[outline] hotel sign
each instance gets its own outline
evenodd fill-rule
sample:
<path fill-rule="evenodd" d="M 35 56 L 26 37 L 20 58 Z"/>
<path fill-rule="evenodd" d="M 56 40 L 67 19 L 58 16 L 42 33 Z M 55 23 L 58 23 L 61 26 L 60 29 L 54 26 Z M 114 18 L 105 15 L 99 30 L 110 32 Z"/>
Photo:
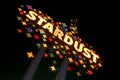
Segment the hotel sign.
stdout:
<path fill-rule="evenodd" d="M 69 62 L 73 64 L 73 63 L 77 65 L 81 65 L 82 64 L 85 69 L 89 63 L 92 69 L 98 69 L 96 68 L 101 67 L 101 62 L 100 57 L 93 48 L 89 45 L 81 41 L 83 40 L 78 36 L 73 35 L 78 32 L 77 31 L 75 28 L 77 26 L 67 26 L 65 23 L 61 22 L 54 22 L 52 18 L 46 14 L 43 14 L 42 11 L 37 10 L 32 8 L 32 6 L 26 5 L 27 6 L 27 10 L 25 10 L 24 6 L 20 5 L 22 6 L 19 9 L 18 7 L 18 12 L 20 16 L 17 16 L 18 20 L 21 21 L 23 27 L 22 28 L 18 28 L 18 33 L 21 30 L 26 33 L 27 37 L 34 39 L 33 42 L 34 43 L 38 45 L 39 43 L 39 46 L 43 46 L 45 48 L 50 49 L 52 46 L 52 50 L 57 53 L 55 54 L 61 58 L 69 57 L 68 58 Z M 49 55 L 51 56 L 50 53 Z M 74 55 L 74 59 L 73 57 Z M 54 57 L 54 54 L 53 55 Z"/>

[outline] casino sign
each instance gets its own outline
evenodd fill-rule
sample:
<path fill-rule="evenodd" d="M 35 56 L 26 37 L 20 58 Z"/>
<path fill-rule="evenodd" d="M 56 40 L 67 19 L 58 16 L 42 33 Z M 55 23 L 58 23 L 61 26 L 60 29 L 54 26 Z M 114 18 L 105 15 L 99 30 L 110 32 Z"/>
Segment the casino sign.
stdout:
<path fill-rule="evenodd" d="M 102 66 L 101 63 L 100 57 L 97 53 L 93 48 L 92 46 L 88 45 L 88 44 L 83 42 L 81 38 L 78 36 L 75 35 L 78 34 L 76 27 L 77 26 L 68 26 L 63 22 L 57 22 L 53 21 L 53 19 L 49 16 L 47 14 L 43 14 L 42 11 L 40 11 L 36 9 L 32 8 L 32 6 L 28 5 L 25 6 L 21 5 L 19 6 L 17 15 L 18 13 L 17 20 L 21 22 L 20 27 L 17 28 L 18 33 L 24 33 L 31 41 L 32 39 L 33 44 L 35 44 L 38 48 L 41 46 L 43 46 L 46 50 L 45 54 L 44 52 L 44 57 L 54 58 L 53 59 L 53 64 L 55 67 L 59 67 L 57 66 L 55 66 L 58 62 L 59 63 L 61 62 L 59 60 L 55 60 L 55 57 L 60 58 L 58 59 L 62 60 L 66 58 L 67 58 L 70 64 L 69 67 L 68 65 L 69 70 L 75 70 L 75 66 L 77 66 L 78 72 L 87 72 L 89 75 L 89 71 L 95 69 L 97 69 Z M 82 69 L 80 68 L 83 68 L 83 71 L 81 71 Z"/>

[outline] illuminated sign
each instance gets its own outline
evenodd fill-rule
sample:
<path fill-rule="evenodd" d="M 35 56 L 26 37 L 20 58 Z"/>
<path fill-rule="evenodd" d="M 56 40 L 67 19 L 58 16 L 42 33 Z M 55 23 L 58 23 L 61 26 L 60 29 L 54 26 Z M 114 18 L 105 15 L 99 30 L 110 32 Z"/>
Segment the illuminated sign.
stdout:
<path fill-rule="evenodd" d="M 42 17 L 34 11 L 29 11 L 28 13 L 30 14 L 25 14 L 26 18 L 30 19 L 31 20 L 36 21 L 37 19 L 37 23 L 35 23 L 39 25 L 39 27 L 43 27 L 41 28 L 48 30 L 48 32 L 52 34 L 60 40 L 70 46 L 74 47 L 74 49 L 78 52 L 84 52 L 82 54 L 87 58 L 92 58 L 92 61 L 96 63 L 96 60 L 99 59 L 99 56 L 94 53 L 93 50 L 90 49 L 85 46 L 84 43 L 77 41 L 79 40 L 75 41 L 74 40 L 71 35 L 68 34 L 63 32 L 60 28 L 60 26 L 56 26 L 52 23 L 51 22 L 47 22 L 46 18 L 45 20 L 44 17 Z"/>
<path fill-rule="evenodd" d="M 56 57 L 60 59 L 61 60 L 54 60 L 52 61 L 54 66 L 52 66 L 52 69 L 56 70 L 55 65 L 61 62 L 59 61 L 62 60 L 65 58 L 67 58 L 69 61 L 70 65 L 68 66 L 68 70 L 75 70 L 75 66 L 77 66 L 78 72 L 75 73 L 78 74 L 79 74 L 83 72 L 87 72 L 88 74 L 92 73 L 91 69 L 98 69 L 98 67 L 101 67 L 101 62 L 100 57 L 92 47 L 92 46 L 89 45 L 81 41 L 83 40 L 78 36 L 75 36 L 75 34 L 78 34 L 76 27 L 77 26 L 68 26 L 63 22 L 54 22 L 52 18 L 46 14 L 43 14 L 42 11 L 37 10 L 32 8 L 32 6 L 28 5 L 25 6 L 21 5 L 20 6 L 18 9 L 18 13 L 19 15 L 17 17 L 18 21 L 22 22 L 21 23 L 21 26 L 17 28 L 18 33 L 25 33 L 27 37 L 33 40 L 33 44 L 35 44 L 38 48 L 41 46 L 42 46 L 47 49 L 46 52 L 45 54 L 44 52 L 44 57 L 47 58 L 47 57 L 52 58 Z M 84 68 L 82 72 L 81 68 Z M 58 67 L 57 65 L 56 67 Z"/>

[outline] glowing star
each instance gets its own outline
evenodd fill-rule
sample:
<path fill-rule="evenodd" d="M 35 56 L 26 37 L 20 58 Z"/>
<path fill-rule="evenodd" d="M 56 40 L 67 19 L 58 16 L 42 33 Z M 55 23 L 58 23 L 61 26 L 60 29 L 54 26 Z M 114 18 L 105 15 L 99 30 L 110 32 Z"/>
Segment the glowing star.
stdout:
<path fill-rule="evenodd" d="M 25 21 L 22 22 L 23 25 L 27 25 Z"/>
<path fill-rule="evenodd" d="M 90 75 L 92 75 L 94 73 L 90 70 L 89 69 L 87 73 Z"/>
<path fill-rule="evenodd" d="M 27 37 L 32 37 L 31 33 L 26 33 Z"/>
<path fill-rule="evenodd" d="M 76 72 L 77 76 L 81 76 L 80 72 Z"/>
<path fill-rule="evenodd" d="M 48 54 L 46 53 L 44 53 L 44 57 L 47 58 L 48 56 Z"/>
<path fill-rule="evenodd" d="M 39 39 L 39 36 L 36 34 L 34 34 L 34 39 Z"/>
<path fill-rule="evenodd" d="M 20 8 L 18 8 L 18 11 L 22 11 L 22 9 Z"/>
<path fill-rule="evenodd" d="M 52 71 L 56 71 L 55 66 L 50 66 L 51 70 Z"/>
<path fill-rule="evenodd" d="M 101 67 L 102 67 L 102 64 L 98 63 L 98 66 Z"/>
<path fill-rule="evenodd" d="M 17 29 L 18 33 L 22 33 L 23 32 L 22 29 Z"/>
<path fill-rule="evenodd" d="M 68 58 L 69 62 L 73 62 L 73 59 L 72 58 Z"/>
<path fill-rule="evenodd" d="M 27 52 L 28 59 L 29 58 L 34 58 L 34 56 L 32 52 Z"/>
<path fill-rule="evenodd" d="M 17 19 L 21 21 L 23 19 L 21 17 L 17 16 Z"/>
<path fill-rule="evenodd" d="M 53 64 L 57 64 L 57 62 L 55 60 L 51 62 L 53 62 Z"/>
<path fill-rule="evenodd" d="M 47 44 L 43 43 L 43 47 L 47 47 Z"/>
<path fill-rule="evenodd" d="M 39 48 L 40 47 L 40 43 L 36 43 L 37 47 Z"/>
<path fill-rule="evenodd" d="M 32 6 L 26 5 L 28 9 L 31 9 L 32 11 Z"/>

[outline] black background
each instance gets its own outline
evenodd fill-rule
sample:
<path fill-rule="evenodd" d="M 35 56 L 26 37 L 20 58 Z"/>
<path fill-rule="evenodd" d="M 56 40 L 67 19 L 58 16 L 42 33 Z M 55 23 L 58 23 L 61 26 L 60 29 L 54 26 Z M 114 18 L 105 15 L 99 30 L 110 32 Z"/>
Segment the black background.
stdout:
<path fill-rule="evenodd" d="M 9 3 L 5 2 L 6 3 L 6 7 L 1 9 L 2 13 L 1 18 L 2 16 L 1 21 L 3 22 L 1 26 L 1 48 L 2 46 L 1 53 L 1 72 L 0 70 L 1 75 L 0 80 L 21 80 L 22 77 L 27 69 L 30 62 L 26 57 L 24 53 L 24 48 L 28 47 L 28 45 L 30 49 L 32 49 L 32 45 L 24 39 L 19 40 L 18 33 L 17 35 L 16 28 L 18 24 L 16 24 L 16 4 L 29 4 L 33 6 L 33 7 L 46 13 L 56 20 L 61 21 L 68 23 L 71 18 L 78 18 L 79 20 L 78 27 L 78 31 L 83 40 L 87 42 L 92 45 L 98 51 L 101 56 L 102 61 L 103 63 L 103 67 L 92 77 L 88 76 L 79 78 L 74 80 L 114 80 L 115 77 L 112 75 L 116 75 L 114 68 L 118 69 L 117 68 L 118 63 L 117 63 L 115 59 L 115 55 L 119 55 L 117 48 L 116 44 L 118 44 L 117 39 L 118 41 L 119 36 L 117 36 L 117 35 L 119 31 L 115 29 L 117 26 L 115 21 L 116 11 L 114 6 L 112 2 L 96 1 L 83 1 L 73 0 L 69 1 L 61 0 L 48 0 L 50 1 L 44 0 L 27 0 L 21 1 L 17 0 Z M 37 80 L 37 78 L 40 80 L 52 80 L 52 76 L 51 79 L 43 78 L 47 76 L 51 77 L 47 74 L 41 78 L 36 76 L 36 80 Z M 68 78 L 65 80 L 70 80 L 71 77 L 67 76 Z M 38 74 L 42 75 L 42 73 L 39 73 L 35 75 L 37 76 Z M 44 71 L 43 74 L 45 74 Z M 49 71 L 48 74 L 50 74 Z"/>

